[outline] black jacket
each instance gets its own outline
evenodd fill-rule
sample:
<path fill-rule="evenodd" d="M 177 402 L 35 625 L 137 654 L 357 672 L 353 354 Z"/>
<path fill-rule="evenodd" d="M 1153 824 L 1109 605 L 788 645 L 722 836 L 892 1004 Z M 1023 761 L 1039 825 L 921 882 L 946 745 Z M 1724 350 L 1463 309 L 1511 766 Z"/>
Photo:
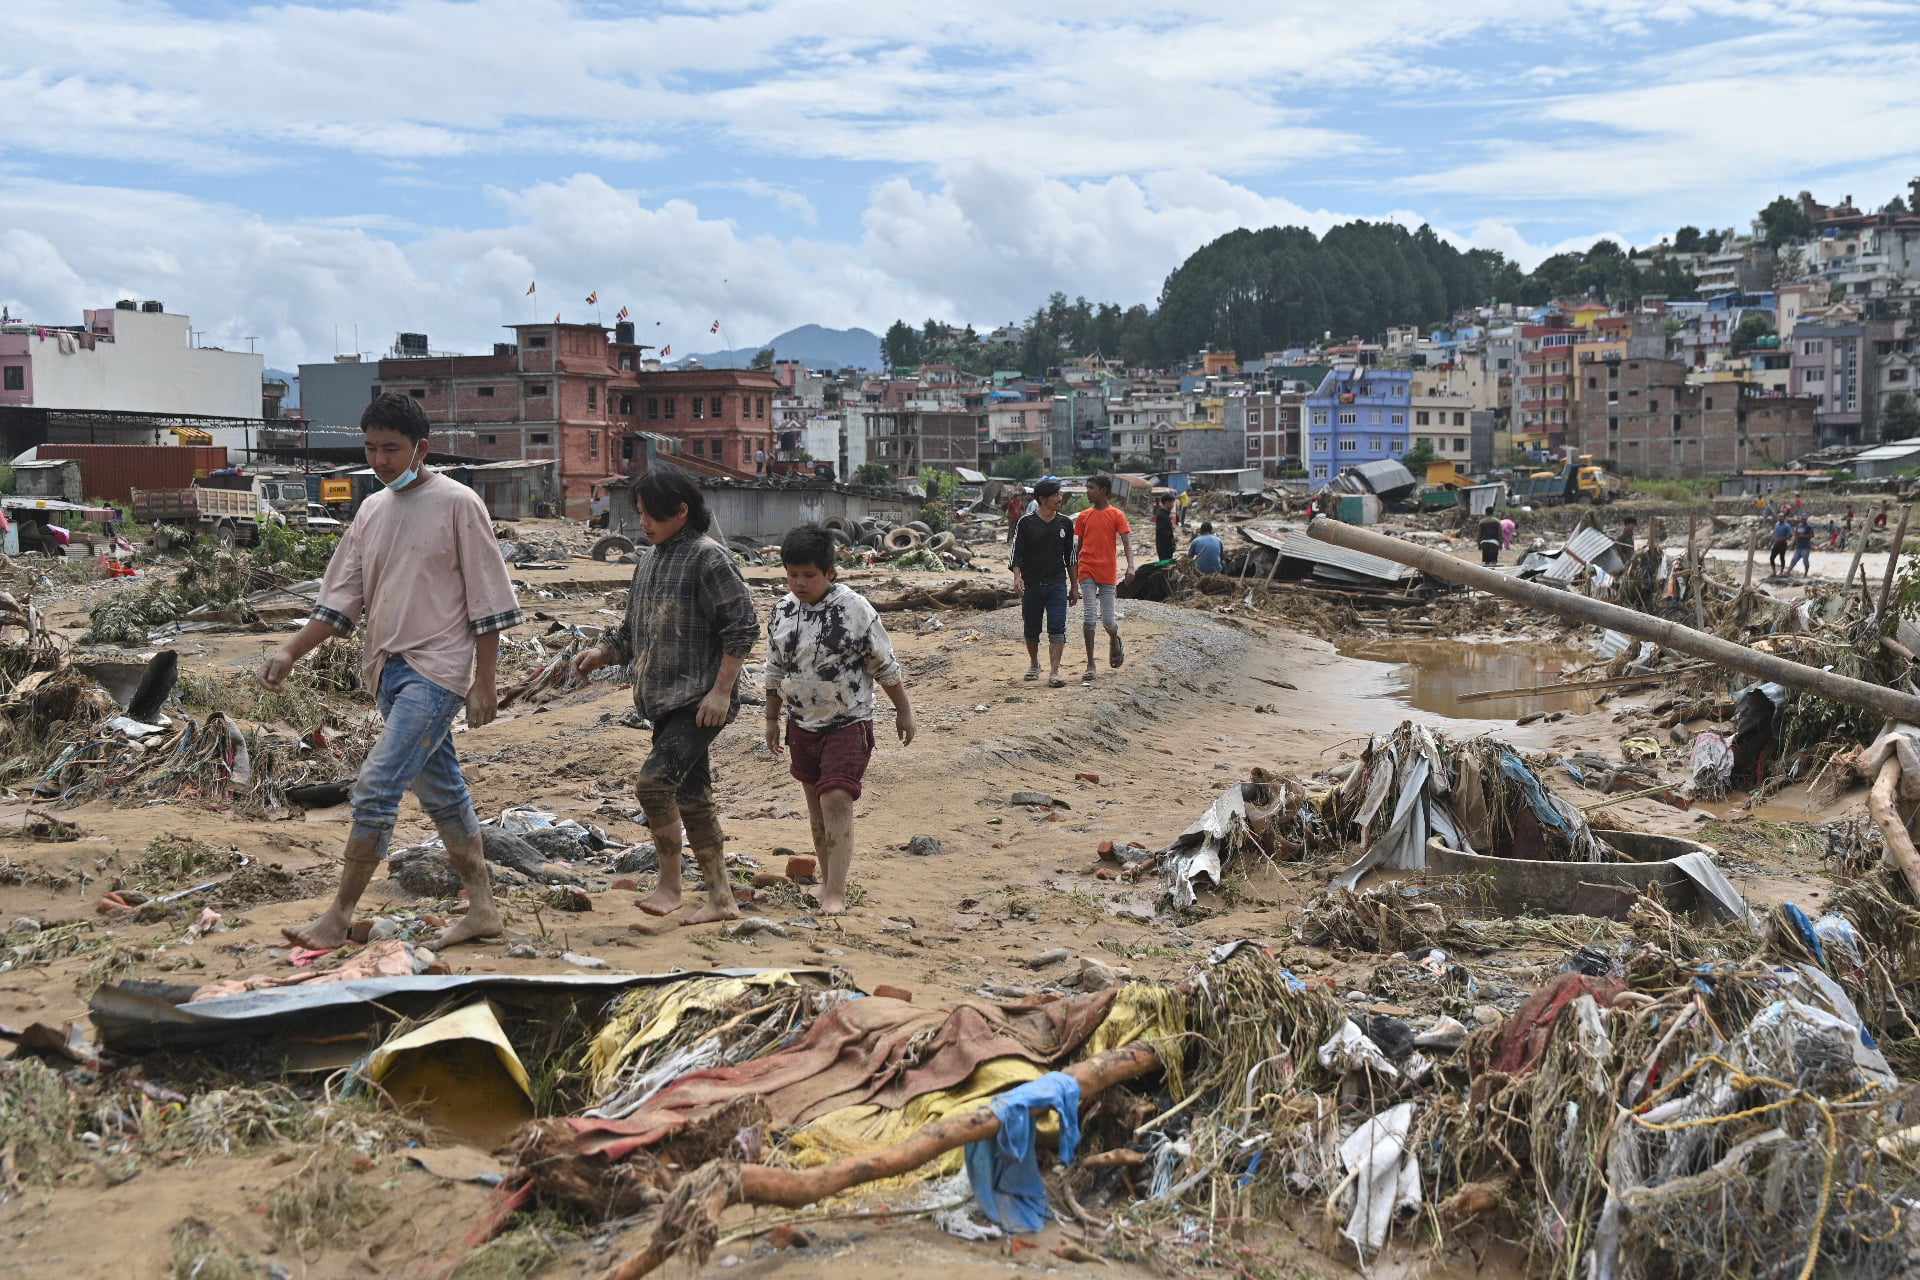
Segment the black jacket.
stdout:
<path fill-rule="evenodd" d="M 1051 522 L 1036 514 L 1025 515 L 1017 527 L 1011 555 L 1011 565 L 1022 574 L 1026 586 L 1043 586 L 1067 580 L 1073 560 L 1073 522 L 1064 515 L 1057 515 Z"/>

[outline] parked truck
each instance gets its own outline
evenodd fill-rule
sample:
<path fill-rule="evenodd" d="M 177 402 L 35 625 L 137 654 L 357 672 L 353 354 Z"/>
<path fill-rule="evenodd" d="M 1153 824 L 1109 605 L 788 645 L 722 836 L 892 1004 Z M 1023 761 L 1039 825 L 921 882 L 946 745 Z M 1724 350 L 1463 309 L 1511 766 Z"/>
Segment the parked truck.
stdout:
<path fill-rule="evenodd" d="M 286 518 L 265 498 L 251 489 L 234 489 L 198 484 L 185 488 L 155 489 L 132 489 L 131 502 L 135 520 L 178 527 L 207 534 L 225 545 L 251 545 L 258 542 L 262 523 L 286 523 Z"/>
<path fill-rule="evenodd" d="M 1583 500 L 1595 505 L 1604 505 L 1613 499 L 1612 481 L 1605 468 L 1594 463 L 1590 455 L 1569 456 L 1558 469 L 1536 471 L 1514 484 L 1514 500 L 1537 506 L 1552 506 Z"/>

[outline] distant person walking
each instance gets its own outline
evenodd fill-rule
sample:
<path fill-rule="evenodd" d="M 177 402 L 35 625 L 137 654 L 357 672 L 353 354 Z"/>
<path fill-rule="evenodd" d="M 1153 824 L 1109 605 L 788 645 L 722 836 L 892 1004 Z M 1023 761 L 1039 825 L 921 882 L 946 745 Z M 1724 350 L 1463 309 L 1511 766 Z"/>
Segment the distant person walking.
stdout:
<path fill-rule="evenodd" d="M 1044 478 L 1034 488 L 1037 511 L 1023 516 L 1017 530 L 1010 558 L 1015 590 L 1021 596 L 1023 635 L 1031 663 L 1024 679 L 1038 681 L 1040 674 L 1038 647 L 1043 620 L 1050 640 L 1050 687 L 1065 687 L 1060 671 L 1066 640 L 1066 622 L 1069 606 L 1078 600 L 1078 589 L 1072 575 L 1074 542 L 1073 523 L 1060 514 L 1063 498 L 1058 480 Z"/>
<path fill-rule="evenodd" d="M 1793 566 L 1800 565 L 1805 567 L 1805 576 L 1811 577 L 1810 557 L 1813 549 L 1814 531 L 1810 517 L 1803 513 L 1793 532 L 1793 551 L 1792 560 L 1787 569 L 1787 576 L 1791 575 Z"/>
<path fill-rule="evenodd" d="M 1827 528 L 1828 536 L 1828 550 L 1835 551 L 1841 549 L 1842 541 L 1842 532 L 1839 523 L 1830 518 Z"/>
<path fill-rule="evenodd" d="M 1478 529 L 1478 544 L 1482 555 L 1483 565 L 1490 566 L 1497 565 L 1503 544 L 1501 522 L 1489 514 L 1480 521 Z"/>
<path fill-rule="evenodd" d="M 1223 570 L 1224 558 L 1224 546 L 1222 540 L 1216 535 L 1211 522 L 1202 522 L 1197 536 L 1190 541 L 1189 550 L 1194 559 L 1196 569 L 1202 573 L 1217 574 Z"/>
<path fill-rule="evenodd" d="M 1500 522 L 1502 551 L 1504 551 L 1511 548 L 1517 533 L 1517 523 L 1510 517 L 1503 517 Z"/>
<path fill-rule="evenodd" d="M 1156 560 L 1163 562 L 1173 561 L 1176 553 L 1174 499 L 1172 494 L 1164 493 L 1157 498 L 1154 513 Z"/>
<path fill-rule="evenodd" d="M 1793 527 L 1782 514 L 1775 522 L 1772 533 L 1772 543 L 1770 553 L 1770 572 L 1776 576 L 1785 574 L 1789 547 L 1793 534 Z"/>
<path fill-rule="evenodd" d="M 1019 521 L 1025 513 L 1026 495 L 1023 486 L 1015 485 L 1010 488 L 1008 497 L 1004 507 L 1007 518 L 1007 540 L 1009 544 L 1013 542 Z"/>
<path fill-rule="evenodd" d="M 1087 483 L 1090 506 L 1075 518 L 1076 552 L 1076 577 L 1083 602 L 1083 630 L 1087 663 L 1081 684 L 1091 686 L 1097 673 L 1094 652 L 1096 611 L 1108 637 L 1110 666 L 1117 669 L 1124 662 L 1124 648 L 1118 624 L 1117 587 L 1120 581 L 1115 546 L 1124 551 L 1127 578 L 1133 577 L 1135 567 L 1130 538 L 1133 531 L 1123 511 L 1112 502 L 1113 480 L 1105 475 L 1095 475 Z"/>

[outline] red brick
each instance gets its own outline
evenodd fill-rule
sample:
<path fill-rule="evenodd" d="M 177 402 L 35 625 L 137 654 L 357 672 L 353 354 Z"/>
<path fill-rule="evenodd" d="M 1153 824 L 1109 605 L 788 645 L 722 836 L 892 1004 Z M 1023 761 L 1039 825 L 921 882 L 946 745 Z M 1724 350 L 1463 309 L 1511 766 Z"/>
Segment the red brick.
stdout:
<path fill-rule="evenodd" d="M 1106 867 L 1096 868 L 1094 872 L 1095 878 L 1104 881 L 1112 881 L 1117 879 L 1118 873 L 1115 869 Z"/>
<path fill-rule="evenodd" d="M 1076 780 L 1079 781 L 1097 785 L 1101 782 L 1101 777 L 1098 773 L 1090 772 L 1080 772 L 1075 775 Z"/>
<path fill-rule="evenodd" d="M 621 891 L 633 891 L 639 888 L 639 884 L 635 879 L 628 877 L 622 877 L 611 882 L 611 889 Z"/>
<path fill-rule="evenodd" d="M 817 862 L 815 857 L 806 855 L 796 855 L 789 858 L 786 865 L 786 878 L 797 883 L 814 883 L 817 878 Z"/>
<path fill-rule="evenodd" d="M 900 987 L 887 984 L 879 984 L 870 992 L 874 997 L 894 999 L 899 1001 L 911 1003 L 913 999 L 913 994 L 910 990 Z"/>

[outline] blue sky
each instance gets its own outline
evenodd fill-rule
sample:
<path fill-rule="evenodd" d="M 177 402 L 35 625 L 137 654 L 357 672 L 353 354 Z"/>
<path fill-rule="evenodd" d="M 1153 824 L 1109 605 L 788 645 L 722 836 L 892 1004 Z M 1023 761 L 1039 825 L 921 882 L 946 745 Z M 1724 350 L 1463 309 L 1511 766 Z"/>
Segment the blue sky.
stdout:
<path fill-rule="evenodd" d="M 586 320 L 589 289 L 685 352 L 715 345 L 706 328 L 720 318 L 727 345 L 748 345 L 801 322 L 881 328 L 897 315 L 992 324 L 1027 313 L 1054 288 L 1100 300 L 1151 302 L 1167 272 L 1198 245 L 1236 227 L 1390 217 L 1532 262 L 1602 235 L 1649 243 L 1682 224 L 1741 226 L 1773 194 L 1807 189 L 1879 205 L 1920 174 L 1920 4 L 1908 0 L 1310 0 L 917 4 L 898 0 L 692 0 L 677 4 L 400 0 L 374 5 L 69 0 L 57 6 L 11 5 L 0 19 L 0 84 L 11 122 L 0 145 L 0 303 L 55 323 L 120 296 L 160 297 L 225 345 L 258 334 L 272 364 L 326 358 L 339 343 L 377 351 L 400 329 L 427 330 L 436 347 L 484 351 L 504 323 L 556 312 Z"/>

